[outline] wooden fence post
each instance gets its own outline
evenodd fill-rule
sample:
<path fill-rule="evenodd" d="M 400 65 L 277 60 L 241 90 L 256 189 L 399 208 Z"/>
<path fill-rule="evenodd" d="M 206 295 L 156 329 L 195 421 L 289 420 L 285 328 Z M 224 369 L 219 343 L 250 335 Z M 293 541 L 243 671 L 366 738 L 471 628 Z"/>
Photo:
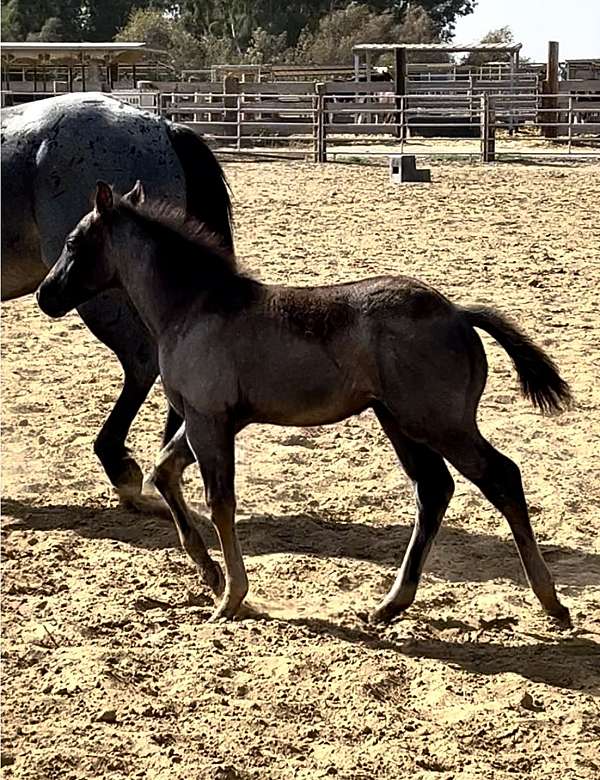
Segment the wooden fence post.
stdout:
<path fill-rule="evenodd" d="M 489 95 L 486 93 L 481 96 L 481 118 L 480 122 L 481 134 L 481 156 L 482 162 L 495 162 L 495 110 L 491 104 Z"/>
<path fill-rule="evenodd" d="M 406 72 L 407 68 L 406 49 L 402 47 L 394 49 L 394 58 L 395 62 L 394 79 L 395 106 L 396 110 L 395 121 L 395 135 L 403 140 L 405 139 L 404 114 L 404 102 L 403 98 L 406 94 Z"/>
<path fill-rule="evenodd" d="M 225 127 L 224 135 L 236 137 L 237 133 L 237 97 L 240 87 L 239 80 L 236 76 L 226 75 L 223 79 L 223 94 L 224 116 L 224 122 L 227 123 Z"/>
<path fill-rule="evenodd" d="M 326 141 L 326 126 L 325 103 L 325 84 L 318 82 L 315 86 L 317 94 L 316 105 L 316 161 L 322 163 L 327 162 Z"/>
<path fill-rule="evenodd" d="M 559 43 L 555 41 L 550 41 L 548 45 L 548 57 L 546 73 L 546 78 L 542 86 L 543 93 L 542 102 L 542 108 L 546 109 L 543 113 L 542 117 L 543 133 L 545 138 L 557 138 L 558 134 L 558 105 L 559 77 Z"/>

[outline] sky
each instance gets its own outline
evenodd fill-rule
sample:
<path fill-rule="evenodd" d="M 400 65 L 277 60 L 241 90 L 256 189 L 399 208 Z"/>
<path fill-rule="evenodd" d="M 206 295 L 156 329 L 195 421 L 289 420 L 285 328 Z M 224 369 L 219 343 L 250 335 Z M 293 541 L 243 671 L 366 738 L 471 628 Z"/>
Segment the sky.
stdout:
<path fill-rule="evenodd" d="M 516 41 L 524 44 L 520 53 L 536 62 L 545 62 L 547 58 L 547 45 L 549 40 L 559 41 L 559 60 L 571 59 L 600 58 L 600 0 L 478 0 L 474 13 L 458 20 L 454 41 L 458 43 L 476 42 L 491 29 L 508 26 L 512 29 Z"/>

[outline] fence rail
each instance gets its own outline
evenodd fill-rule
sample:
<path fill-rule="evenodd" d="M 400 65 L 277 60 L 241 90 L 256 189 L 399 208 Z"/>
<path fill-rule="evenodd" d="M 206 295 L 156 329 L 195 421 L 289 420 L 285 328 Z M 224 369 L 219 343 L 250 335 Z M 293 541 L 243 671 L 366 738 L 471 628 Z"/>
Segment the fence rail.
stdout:
<path fill-rule="evenodd" d="M 499 92 L 495 89 L 453 91 L 395 94 L 388 83 L 332 82 L 315 85 L 309 82 L 285 82 L 240 84 L 236 79 L 229 86 L 226 80 L 219 84 L 200 83 L 187 91 L 129 90 L 111 93 L 131 104 L 185 124 L 202 133 L 223 152 L 264 153 L 267 149 L 277 153 L 309 155 L 316 161 L 327 161 L 328 155 L 393 154 L 418 138 L 471 138 L 479 145 L 464 151 L 454 148 L 452 154 L 478 154 L 484 162 L 516 153 L 504 143 L 507 136 L 540 134 L 553 138 L 552 143 L 529 151 L 529 155 L 563 155 L 600 157 L 600 95 L 575 92 L 533 96 L 528 92 Z M 506 148 L 498 149 L 497 139 L 501 137 Z M 430 148 L 411 153 L 432 154 Z"/>
<path fill-rule="evenodd" d="M 551 132 L 557 140 L 554 153 L 600 157 L 600 101 L 576 94 L 544 95 L 544 102 L 537 100 L 532 111 L 530 94 L 497 94 L 489 93 L 464 95 L 414 94 L 397 95 L 389 91 L 375 91 L 372 85 L 354 85 L 354 92 L 346 85 L 318 85 L 316 92 L 250 92 L 174 93 L 161 95 L 161 113 L 174 120 L 183 122 L 205 135 L 224 150 L 244 151 L 287 148 L 288 152 L 312 153 L 314 160 L 326 161 L 328 154 L 357 154 L 353 147 L 368 146 L 361 153 L 376 154 L 375 145 L 401 147 L 415 137 L 447 137 L 480 139 L 480 158 L 491 161 L 497 157 L 495 140 L 498 132 Z M 580 148 L 579 141 L 587 135 L 592 145 Z M 551 149 L 538 149 L 535 154 L 550 154 Z"/>

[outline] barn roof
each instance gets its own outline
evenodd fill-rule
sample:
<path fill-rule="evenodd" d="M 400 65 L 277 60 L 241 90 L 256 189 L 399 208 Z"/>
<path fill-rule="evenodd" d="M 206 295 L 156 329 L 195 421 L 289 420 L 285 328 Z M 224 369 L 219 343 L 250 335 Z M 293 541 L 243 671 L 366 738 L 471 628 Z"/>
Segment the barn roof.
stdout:
<path fill-rule="evenodd" d="M 4 64 L 18 65 L 63 63 L 79 64 L 83 61 L 100 61 L 106 63 L 115 63 L 120 62 L 129 63 L 138 61 L 148 54 L 165 54 L 165 52 L 147 47 L 146 43 L 142 42 L 2 42 L 1 56 Z"/>
<path fill-rule="evenodd" d="M 438 51 L 450 53 L 486 51 L 497 52 L 507 52 L 514 53 L 519 51 L 522 47 L 521 43 L 508 44 L 492 43 L 458 44 L 428 43 L 429 44 L 417 43 L 399 43 L 393 44 L 389 43 L 383 44 L 372 43 L 370 44 L 358 44 L 353 47 L 353 52 L 386 52 L 401 49 L 416 51 Z"/>

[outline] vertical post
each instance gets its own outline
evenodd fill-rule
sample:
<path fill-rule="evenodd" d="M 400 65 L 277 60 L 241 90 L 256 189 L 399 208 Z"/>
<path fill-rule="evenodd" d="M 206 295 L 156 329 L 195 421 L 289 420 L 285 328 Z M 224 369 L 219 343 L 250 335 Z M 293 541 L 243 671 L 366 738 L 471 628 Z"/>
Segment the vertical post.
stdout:
<path fill-rule="evenodd" d="M 237 119 L 236 115 L 237 99 L 239 92 L 239 79 L 231 75 L 225 75 L 223 81 L 223 97 L 225 130 L 224 135 L 229 136 L 236 136 L 236 131 Z"/>
<path fill-rule="evenodd" d="M 546 110 L 543 117 L 544 123 L 544 128 L 543 133 L 546 138 L 556 138 L 558 134 L 558 105 L 559 77 L 559 43 L 555 41 L 550 41 L 548 45 L 548 57 L 546 73 L 546 78 L 543 90 L 545 94 L 545 100 L 542 101 L 542 105 Z"/>
<path fill-rule="evenodd" d="M 516 70 L 518 59 L 518 52 L 511 52 L 510 57 L 509 73 L 510 89 L 509 118 L 509 134 L 512 135 L 514 131 L 514 117 L 515 101 L 514 96 L 517 91 L 515 87 Z M 499 80 L 501 77 L 501 71 L 499 70 L 498 74 Z"/>
<path fill-rule="evenodd" d="M 469 75 L 468 102 L 469 100 L 469 124 L 474 125 L 476 120 L 476 115 L 474 97 L 476 85 L 476 79 L 471 72 Z"/>
<path fill-rule="evenodd" d="M 400 99 L 401 106 L 400 107 L 400 149 L 401 155 L 404 151 L 404 144 L 406 139 L 408 135 L 406 121 L 406 116 L 405 107 L 406 97 L 402 96 Z"/>
<path fill-rule="evenodd" d="M 574 100 L 573 95 L 569 95 L 568 116 L 568 153 L 570 154 L 572 150 L 573 122 L 573 114 Z"/>
<path fill-rule="evenodd" d="M 86 78 L 85 69 L 84 56 L 82 51 L 81 56 L 81 65 L 80 63 L 81 70 L 82 92 L 86 92 Z"/>
<path fill-rule="evenodd" d="M 480 99 L 481 105 L 481 117 L 480 124 L 481 130 L 480 134 L 481 140 L 481 158 L 482 162 L 495 162 L 495 112 L 490 103 L 490 98 L 488 94 L 483 94 Z"/>
<path fill-rule="evenodd" d="M 241 148 L 241 139 L 242 135 L 241 128 L 241 107 L 242 97 L 240 93 L 237 97 L 237 114 L 236 137 L 236 147 L 239 151 Z"/>
<path fill-rule="evenodd" d="M 395 119 L 396 125 L 396 136 L 404 140 L 404 123 L 403 118 L 399 115 L 403 114 L 403 103 L 402 98 L 406 93 L 406 49 L 403 47 L 396 47 L 394 51 L 395 68 L 394 69 L 394 87 L 396 115 Z"/>
<path fill-rule="evenodd" d="M 360 70 L 360 56 L 358 52 L 354 51 L 353 53 L 354 73 L 354 80 L 359 82 Z"/>
<path fill-rule="evenodd" d="M 312 97 L 313 117 L 313 162 L 319 162 L 319 122 L 318 118 L 319 114 L 319 97 L 317 93 Z M 317 91 L 317 87 L 315 84 L 315 92 Z"/>
<path fill-rule="evenodd" d="M 317 143 L 317 162 L 323 163 L 327 162 L 326 139 L 326 124 L 325 101 L 325 85 L 322 83 L 316 83 L 317 97 L 317 127 L 316 131 Z"/>

